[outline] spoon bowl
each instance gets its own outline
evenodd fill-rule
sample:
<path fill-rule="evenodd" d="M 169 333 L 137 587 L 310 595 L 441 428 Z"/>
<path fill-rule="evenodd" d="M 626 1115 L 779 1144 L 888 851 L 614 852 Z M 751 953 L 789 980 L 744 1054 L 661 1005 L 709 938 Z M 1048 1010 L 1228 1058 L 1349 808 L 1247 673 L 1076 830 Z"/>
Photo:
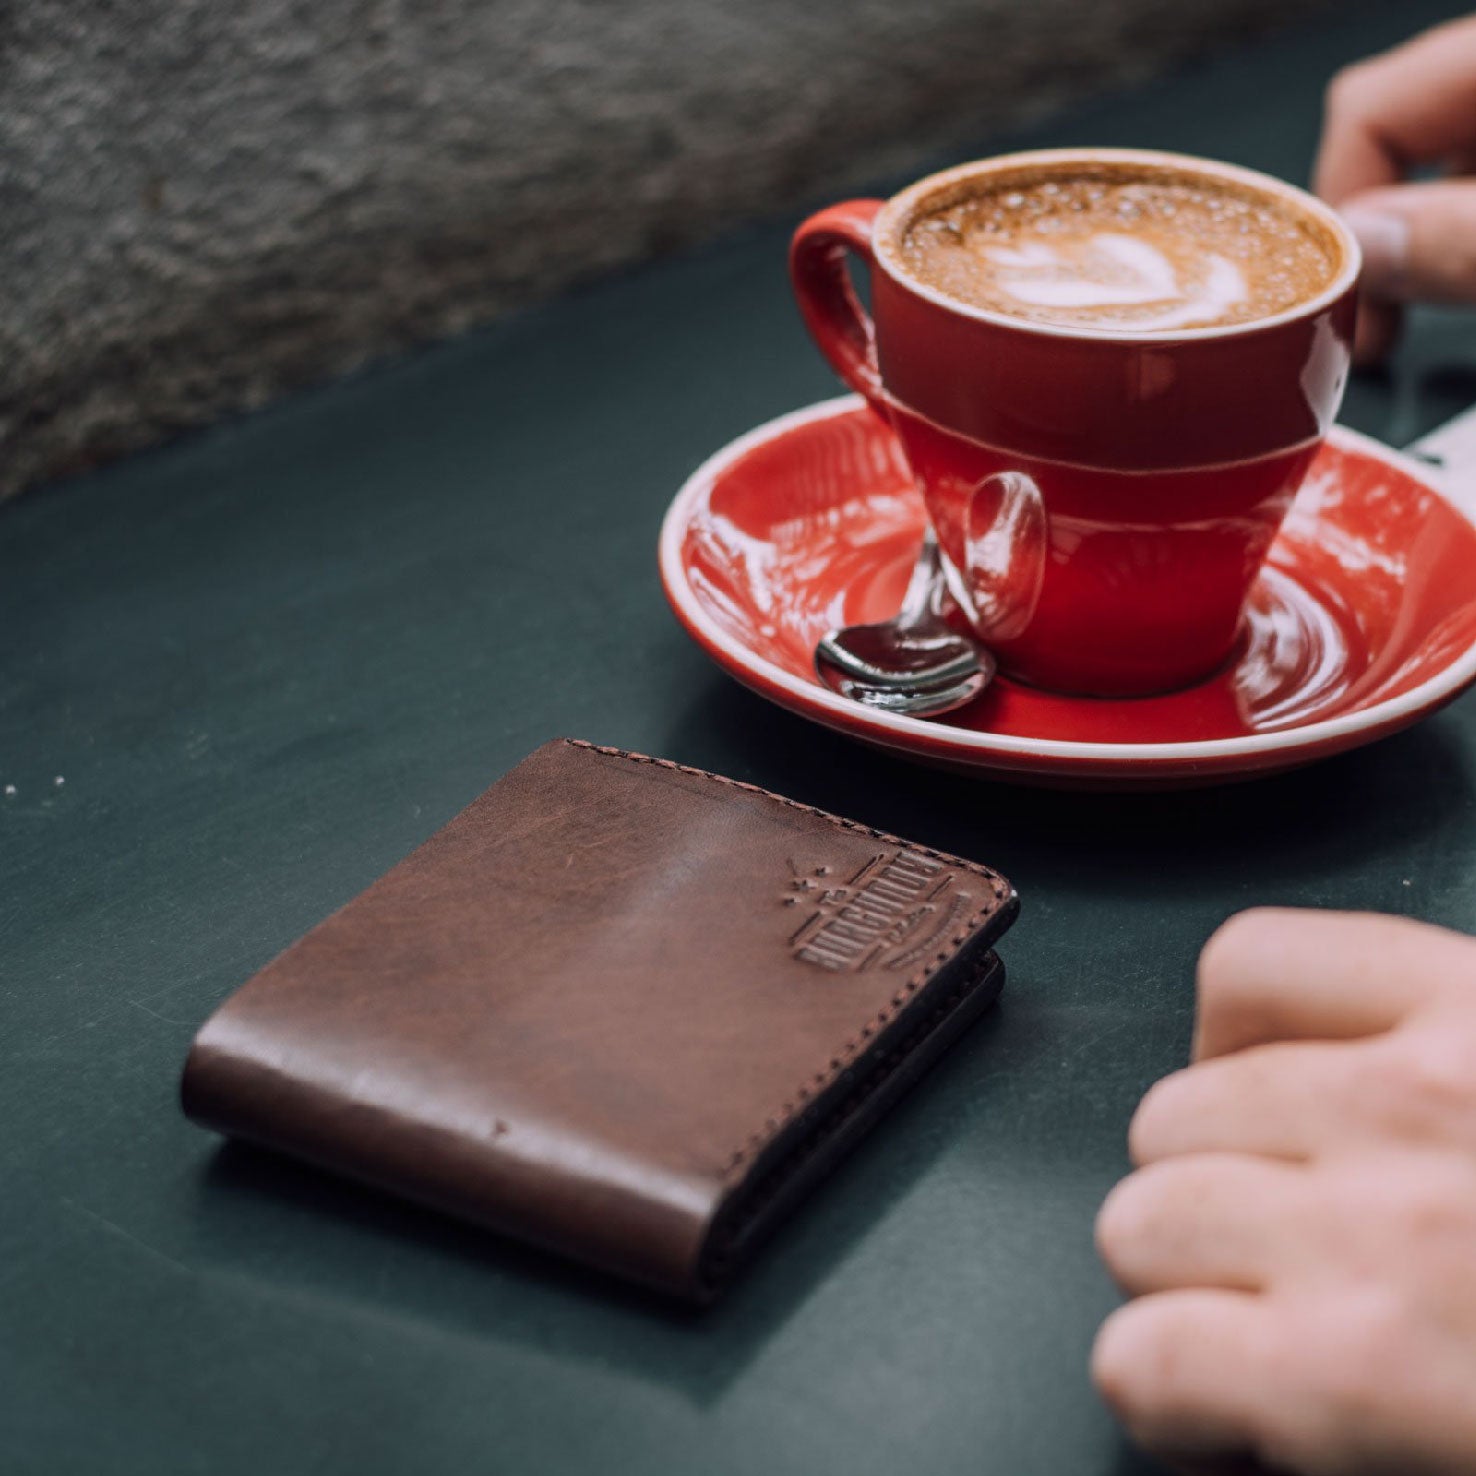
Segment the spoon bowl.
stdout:
<path fill-rule="evenodd" d="M 946 624 L 939 611 L 945 586 L 935 537 L 930 527 L 926 533 L 898 615 L 887 621 L 841 627 L 826 634 L 817 645 L 814 662 L 818 677 L 840 695 L 877 709 L 917 716 L 938 714 L 959 708 L 979 696 L 997 669 L 992 654 Z"/>

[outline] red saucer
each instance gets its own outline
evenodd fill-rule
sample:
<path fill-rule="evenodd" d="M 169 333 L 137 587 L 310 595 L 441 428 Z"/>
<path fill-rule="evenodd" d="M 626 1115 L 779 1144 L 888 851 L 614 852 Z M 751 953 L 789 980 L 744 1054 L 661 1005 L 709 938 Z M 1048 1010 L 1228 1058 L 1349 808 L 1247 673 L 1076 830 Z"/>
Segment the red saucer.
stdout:
<path fill-rule="evenodd" d="M 925 761 L 1043 784 L 1145 787 L 1212 782 L 1293 767 L 1369 742 L 1417 721 L 1476 681 L 1476 528 L 1416 461 L 1337 426 L 1314 464 L 1251 598 L 1244 635 L 1237 656 L 1208 682 L 1166 696 L 1121 701 L 1049 694 L 1000 677 L 975 703 L 937 719 L 908 718 L 867 709 L 820 686 L 810 662 L 815 644 L 829 628 L 895 614 L 917 551 L 924 513 L 892 434 L 856 395 L 809 407 L 761 426 L 718 452 L 687 481 L 664 519 L 659 558 L 665 592 L 686 629 L 718 663 L 752 689 L 795 712 L 872 743 Z"/>

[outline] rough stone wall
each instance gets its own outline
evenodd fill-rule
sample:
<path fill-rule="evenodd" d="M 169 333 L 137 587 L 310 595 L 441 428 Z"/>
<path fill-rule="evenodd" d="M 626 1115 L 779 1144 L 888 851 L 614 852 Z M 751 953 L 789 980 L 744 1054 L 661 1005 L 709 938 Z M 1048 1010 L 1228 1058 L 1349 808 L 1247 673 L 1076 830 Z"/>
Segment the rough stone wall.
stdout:
<path fill-rule="evenodd" d="M 909 162 L 956 139 L 1038 115 L 1076 96 L 1139 77 L 1226 37 L 1273 25 L 1323 0 L 341 0 L 22 0 L 0 11 L 0 495 L 487 317 L 567 284 Z"/>

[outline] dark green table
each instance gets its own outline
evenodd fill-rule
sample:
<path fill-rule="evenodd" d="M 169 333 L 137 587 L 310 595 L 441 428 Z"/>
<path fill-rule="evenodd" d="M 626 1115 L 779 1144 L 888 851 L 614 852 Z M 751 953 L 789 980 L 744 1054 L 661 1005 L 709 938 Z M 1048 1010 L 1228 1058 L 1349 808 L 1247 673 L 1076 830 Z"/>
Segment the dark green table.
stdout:
<path fill-rule="evenodd" d="M 1060 1476 L 1140 1470 L 1088 1388 L 1084 1364 L 1095 1325 L 1116 1300 L 1090 1247 L 1094 1207 L 1124 1167 L 1123 1126 L 1142 1088 L 1184 1056 L 1197 945 L 1234 908 L 1265 902 L 1383 908 L 1476 928 L 1476 703 L 1461 702 L 1413 732 L 1311 770 L 1235 789 L 1159 797 L 1067 796 L 962 781 L 881 757 L 768 707 L 709 666 L 668 616 L 654 572 L 659 515 L 687 470 L 734 433 L 834 389 L 793 315 L 781 264 L 786 220 L 503 323 L 491 331 L 0 509 L 0 788 L 0 964 L 0 1471 L 55 1476 L 451 1472 L 954 1473 Z M 588 737 L 713 768 L 1002 867 L 1024 893 L 1005 1001 L 799 1217 L 722 1307 L 693 1320 L 486 1236 L 197 1132 L 176 1111 L 175 1078 L 192 1032 L 215 1003 L 273 953 L 380 873 L 538 743 L 559 733 Z M 1336 65 L 1448 13 L 1442 4 L 1346 7 L 1325 24 L 1003 142 L 1165 145 L 1304 176 L 1314 142 L 1322 81 Z M 1391 376 L 1356 383 L 1345 418 L 1401 442 L 1476 399 L 1476 352 L 1467 318 L 1424 317 Z"/>

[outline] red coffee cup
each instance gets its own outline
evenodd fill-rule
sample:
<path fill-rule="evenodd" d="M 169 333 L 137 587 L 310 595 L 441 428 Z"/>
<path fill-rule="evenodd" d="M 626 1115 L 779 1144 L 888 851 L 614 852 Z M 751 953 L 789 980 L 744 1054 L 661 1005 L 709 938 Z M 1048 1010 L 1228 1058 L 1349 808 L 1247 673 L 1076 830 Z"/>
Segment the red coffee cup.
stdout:
<path fill-rule="evenodd" d="M 1127 696 L 1166 691 L 1204 678 L 1232 654 L 1250 587 L 1343 395 L 1350 359 L 1359 255 L 1356 241 L 1333 210 L 1299 189 L 1254 171 L 1173 154 L 1132 150 L 1042 150 L 967 164 L 917 182 L 888 201 L 854 200 L 821 211 L 798 228 L 790 252 L 791 280 L 809 331 L 837 373 L 891 423 L 905 448 L 943 551 L 949 586 L 976 632 L 1013 676 L 1044 687 L 1085 694 Z M 1244 323 L 1152 332 L 1041 323 L 958 302 L 908 275 L 899 246 L 909 222 L 963 183 L 1038 177 L 1042 168 L 1114 166 L 1226 184 L 1283 201 L 1331 246 L 1335 270 L 1326 287 L 1288 310 Z M 861 307 L 846 271 L 847 251 L 870 268 L 872 315 Z"/>

